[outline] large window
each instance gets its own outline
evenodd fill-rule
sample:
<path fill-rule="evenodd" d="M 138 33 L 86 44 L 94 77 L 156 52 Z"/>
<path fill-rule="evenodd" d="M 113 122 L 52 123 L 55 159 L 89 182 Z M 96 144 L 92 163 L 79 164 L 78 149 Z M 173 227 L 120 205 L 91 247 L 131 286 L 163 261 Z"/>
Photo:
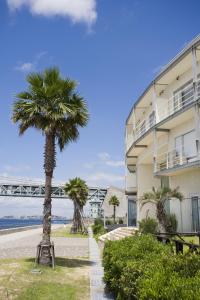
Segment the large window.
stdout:
<path fill-rule="evenodd" d="M 194 130 L 182 135 L 175 138 L 175 147 L 177 155 L 181 155 L 181 154 L 188 159 L 190 159 L 196 157 L 197 154 L 196 145 L 195 131 Z"/>

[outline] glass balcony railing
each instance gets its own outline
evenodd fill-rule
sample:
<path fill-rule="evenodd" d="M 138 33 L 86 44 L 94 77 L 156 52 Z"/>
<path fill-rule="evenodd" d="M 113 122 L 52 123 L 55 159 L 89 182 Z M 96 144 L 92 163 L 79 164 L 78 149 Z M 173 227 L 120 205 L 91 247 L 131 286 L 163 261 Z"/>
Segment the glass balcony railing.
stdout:
<path fill-rule="evenodd" d="M 177 167 L 189 164 L 196 161 L 197 159 L 197 155 L 186 153 L 183 148 L 179 148 L 181 149 L 174 149 L 171 151 L 159 154 L 156 159 L 156 164 L 155 173 L 162 171 L 171 169 Z"/>

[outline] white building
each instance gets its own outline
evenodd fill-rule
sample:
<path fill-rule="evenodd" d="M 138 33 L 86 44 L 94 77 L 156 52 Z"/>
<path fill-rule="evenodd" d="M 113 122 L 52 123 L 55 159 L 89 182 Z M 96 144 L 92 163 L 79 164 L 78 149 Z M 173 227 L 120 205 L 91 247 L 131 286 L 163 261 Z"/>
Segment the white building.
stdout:
<path fill-rule="evenodd" d="M 150 206 L 146 205 L 141 209 L 139 202 L 144 192 L 151 191 L 153 186 L 157 188 L 164 185 L 173 188 L 179 187 L 180 192 L 185 196 L 183 202 L 173 199 L 169 201 L 169 211 L 176 214 L 178 221 L 178 230 L 184 232 L 188 232 L 196 230 L 200 230 L 200 113 L 199 109 L 200 103 L 200 35 L 191 42 L 191 43 L 163 68 L 161 72 L 151 83 L 135 103 L 128 117 L 126 124 L 126 164 L 127 168 L 126 181 L 126 192 L 128 200 L 128 209 L 129 225 L 134 225 L 137 214 L 137 220 L 141 220 L 148 215 L 155 215 L 155 210 Z"/>

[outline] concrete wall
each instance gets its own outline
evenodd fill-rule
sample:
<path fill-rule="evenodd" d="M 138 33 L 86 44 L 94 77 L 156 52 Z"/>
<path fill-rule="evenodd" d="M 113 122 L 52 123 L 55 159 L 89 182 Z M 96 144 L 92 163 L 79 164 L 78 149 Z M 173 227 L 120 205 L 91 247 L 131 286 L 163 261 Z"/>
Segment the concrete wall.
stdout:
<path fill-rule="evenodd" d="M 193 169 L 193 170 L 186 172 L 186 171 L 183 173 L 176 176 L 171 176 L 170 179 L 170 187 L 173 189 L 179 187 L 180 192 L 182 192 L 184 196 L 184 199 L 181 204 L 177 201 L 172 200 L 170 204 L 170 212 L 175 213 L 177 217 L 178 221 L 179 224 L 178 229 L 184 232 L 188 232 L 192 231 L 192 208 L 191 197 L 197 196 L 200 197 L 200 169 Z"/>

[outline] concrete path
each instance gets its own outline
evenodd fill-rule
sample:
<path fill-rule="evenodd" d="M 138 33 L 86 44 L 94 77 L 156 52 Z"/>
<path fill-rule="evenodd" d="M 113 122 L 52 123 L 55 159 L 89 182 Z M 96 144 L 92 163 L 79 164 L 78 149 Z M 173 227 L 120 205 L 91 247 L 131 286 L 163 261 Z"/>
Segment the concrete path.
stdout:
<path fill-rule="evenodd" d="M 42 236 L 42 228 L 38 228 L 36 229 L 31 229 L 26 231 L 13 233 L 8 234 L 0 236 L 0 259 L 9 258 L 15 258 L 36 257 L 36 248 L 41 240 Z M 55 247 L 55 253 L 56 257 L 88 257 L 88 238 L 73 238 L 59 237 L 55 237 L 51 239 L 54 241 Z M 53 225 L 52 230 L 56 229 L 64 225 Z"/>
<path fill-rule="evenodd" d="M 90 260 L 92 263 L 90 277 L 90 284 L 91 300 L 103 300 L 114 299 L 111 295 L 107 295 L 105 292 L 105 286 L 103 282 L 103 275 L 104 271 L 103 270 L 102 263 L 100 255 L 100 250 L 96 241 L 93 237 L 93 234 L 91 228 L 89 228 L 89 254 Z"/>

